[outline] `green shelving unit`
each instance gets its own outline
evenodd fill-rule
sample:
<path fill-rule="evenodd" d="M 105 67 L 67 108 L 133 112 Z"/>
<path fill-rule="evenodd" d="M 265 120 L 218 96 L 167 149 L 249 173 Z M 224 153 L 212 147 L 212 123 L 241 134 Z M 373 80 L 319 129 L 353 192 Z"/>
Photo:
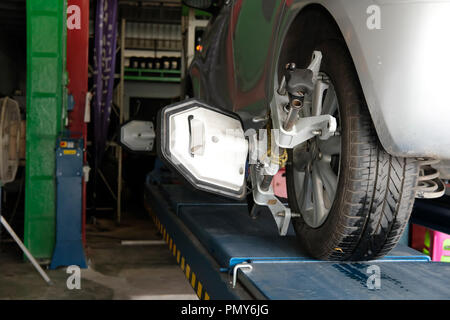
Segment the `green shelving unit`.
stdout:
<path fill-rule="evenodd" d="M 56 214 L 55 183 L 55 144 L 62 127 L 65 107 L 65 86 L 67 79 L 65 75 L 66 43 L 66 0 L 27 0 L 26 4 L 27 16 L 27 112 L 26 165 L 25 214 L 25 222 L 24 243 L 35 257 L 41 259 L 48 259 L 52 256 L 55 240 L 55 218 Z"/>
<path fill-rule="evenodd" d="M 142 81 L 168 82 L 181 82 L 181 71 L 179 70 L 149 69 L 127 68 L 124 69 L 125 73 L 124 78 L 125 80 Z"/>

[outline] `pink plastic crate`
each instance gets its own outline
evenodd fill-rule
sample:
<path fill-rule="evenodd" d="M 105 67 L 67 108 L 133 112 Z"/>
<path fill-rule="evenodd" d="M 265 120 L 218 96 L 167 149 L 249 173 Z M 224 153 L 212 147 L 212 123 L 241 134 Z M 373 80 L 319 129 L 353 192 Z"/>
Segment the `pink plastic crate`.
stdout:
<path fill-rule="evenodd" d="M 450 262 L 450 235 L 440 232 L 418 225 L 412 224 L 411 243 L 411 247 L 428 255 L 431 257 L 432 261 Z"/>
<path fill-rule="evenodd" d="M 286 171 L 284 167 L 283 169 L 278 170 L 278 172 L 274 177 L 272 181 L 272 185 L 274 192 L 275 195 L 279 197 L 286 198 L 287 198 L 287 194 L 286 179 L 285 175 Z"/>

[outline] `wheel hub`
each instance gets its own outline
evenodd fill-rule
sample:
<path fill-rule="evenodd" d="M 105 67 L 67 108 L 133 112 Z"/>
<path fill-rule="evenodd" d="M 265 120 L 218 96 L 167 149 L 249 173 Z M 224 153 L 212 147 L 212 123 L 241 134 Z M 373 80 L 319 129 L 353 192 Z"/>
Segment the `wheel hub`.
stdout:
<path fill-rule="evenodd" d="M 311 228 L 318 228 L 323 224 L 328 216 L 335 198 L 339 173 L 335 166 L 336 163 L 332 159 L 340 160 L 340 151 L 341 137 L 337 135 L 325 140 L 321 140 L 318 136 L 307 141 L 306 146 L 294 150 L 294 157 L 293 162 L 294 172 L 295 190 L 298 206 L 303 219 Z M 323 103 L 320 108 L 322 114 L 329 114 L 333 116 L 338 114 L 337 98 L 332 84 L 327 81 L 329 85 L 329 89 L 322 93 L 320 98 Z"/>

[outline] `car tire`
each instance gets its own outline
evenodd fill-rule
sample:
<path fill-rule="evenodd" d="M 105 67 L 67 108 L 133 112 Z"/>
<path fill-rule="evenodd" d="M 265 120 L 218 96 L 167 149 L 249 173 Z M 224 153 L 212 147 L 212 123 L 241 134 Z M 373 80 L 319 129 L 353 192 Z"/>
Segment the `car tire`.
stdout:
<path fill-rule="evenodd" d="M 334 200 L 325 221 L 318 227 L 311 227 L 301 216 L 293 219 L 293 225 L 299 241 L 309 254 L 316 258 L 324 260 L 334 260 L 365 261 L 379 258 L 385 255 L 396 246 L 407 225 L 413 206 L 418 175 L 418 162 L 414 159 L 396 157 L 387 153 L 379 141 L 370 115 L 365 100 L 354 65 L 345 44 L 339 41 L 331 40 L 315 48 L 323 53 L 321 72 L 329 76 L 334 86 L 339 108 L 341 147 L 339 166 L 339 178 Z M 287 185 L 289 205 L 292 211 L 301 213 L 293 172 L 293 150 L 288 153 L 287 174 Z"/>

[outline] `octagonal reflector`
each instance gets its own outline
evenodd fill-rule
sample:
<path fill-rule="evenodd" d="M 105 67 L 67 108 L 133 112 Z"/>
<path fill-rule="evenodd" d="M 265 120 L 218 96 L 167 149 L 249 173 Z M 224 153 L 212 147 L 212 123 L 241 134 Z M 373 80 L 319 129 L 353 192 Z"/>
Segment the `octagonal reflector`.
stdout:
<path fill-rule="evenodd" d="M 246 187 L 245 175 L 248 150 L 248 145 L 239 116 L 231 112 L 210 106 L 197 100 L 192 99 L 167 106 L 161 110 L 159 119 L 160 124 L 158 129 L 160 133 L 158 152 L 163 160 L 179 173 L 196 188 L 206 191 L 237 199 L 244 199 Z"/>

